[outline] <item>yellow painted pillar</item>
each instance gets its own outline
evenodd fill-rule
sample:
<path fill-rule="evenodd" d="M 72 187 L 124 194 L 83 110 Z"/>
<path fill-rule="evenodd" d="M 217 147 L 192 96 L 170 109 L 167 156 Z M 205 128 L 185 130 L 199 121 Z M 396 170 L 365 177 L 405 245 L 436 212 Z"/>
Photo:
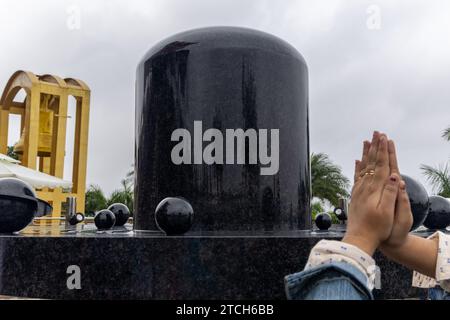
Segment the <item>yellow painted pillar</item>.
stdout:
<path fill-rule="evenodd" d="M 28 146 L 24 151 L 22 161 L 22 165 L 26 166 L 32 169 L 36 169 L 37 160 L 38 144 L 39 133 L 40 97 L 40 89 L 37 87 L 33 87 L 29 95 L 29 99 L 27 99 L 26 106 L 25 126 L 29 129 L 25 137 L 25 145 Z"/>
<path fill-rule="evenodd" d="M 61 189 L 59 188 L 55 188 L 52 193 L 53 200 L 52 207 L 53 205 L 52 217 L 59 217 L 61 216 L 62 204 L 61 198 L 62 194 Z"/>
<path fill-rule="evenodd" d="M 40 157 L 39 166 L 39 171 L 43 172 L 44 173 L 50 174 L 50 157 Z"/>
<path fill-rule="evenodd" d="M 73 175 L 73 192 L 77 194 L 77 211 L 84 212 L 85 202 L 86 177 L 87 165 L 88 139 L 89 110 L 90 96 L 91 94 L 87 93 L 84 97 L 77 99 L 76 118 L 74 158 Z"/>
<path fill-rule="evenodd" d="M 24 129 L 25 123 L 25 110 L 22 110 L 22 111 L 20 115 L 20 133 L 22 133 Z"/>
<path fill-rule="evenodd" d="M 65 148 L 66 136 L 66 130 L 68 110 L 68 95 L 65 89 L 64 92 L 60 95 L 58 108 L 55 111 L 56 115 L 53 124 L 53 138 L 52 142 L 51 163 L 51 169 L 50 174 L 63 179 L 64 167 Z"/>
<path fill-rule="evenodd" d="M 68 103 L 68 96 L 66 90 L 64 90 L 59 97 L 59 102 L 57 107 L 55 110 L 55 117 L 53 123 L 53 133 L 51 157 L 49 159 L 50 174 L 63 179 L 65 150 L 66 130 Z M 61 188 L 53 189 L 53 210 L 52 217 L 60 217 L 62 214 L 61 210 L 62 208 L 62 202 L 65 201 Z"/>
<path fill-rule="evenodd" d="M 48 201 L 51 205 L 51 201 L 49 201 L 50 199 L 46 196 L 48 193 L 48 188 L 43 188 L 40 190 L 36 190 L 37 197 L 45 201 Z M 36 224 L 40 226 L 43 226 L 47 225 L 47 221 L 46 220 L 42 220 L 38 218 L 36 218 L 35 221 Z"/>
<path fill-rule="evenodd" d="M 0 107 L 0 153 L 7 154 L 8 140 L 9 120 L 9 109 L 4 109 L 1 105 Z"/>

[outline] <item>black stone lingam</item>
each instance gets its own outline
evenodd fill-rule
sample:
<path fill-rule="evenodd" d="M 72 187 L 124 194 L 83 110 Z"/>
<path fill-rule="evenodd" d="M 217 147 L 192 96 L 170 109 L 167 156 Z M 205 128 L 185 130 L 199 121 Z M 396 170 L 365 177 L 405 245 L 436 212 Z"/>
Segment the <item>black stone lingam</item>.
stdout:
<path fill-rule="evenodd" d="M 134 226 L 136 230 L 157 230 L 154 217 L 155 207 L 166 197 L 181 196 L 190 200 L 196 215 L 192 230 L 215 231 L 310 229 L 311 225 L 310 206 L 309 134 L 308 123 L 308 75 L 306 63 L 298 51 L 286 42 L 269 34 L 249 29 L 229 27 L 215 27 L 188 31 L 173 36 L 153 46 L 144 57 L 137 68 L 136 97 L 135 205 Z"/>
<path fill-rule="evenodd" d="M 414 179 L 406 175 L 402 174 L 402 178 L 405 182 L 406 188 L 410 202 L 411 209 L 413 217 L 413 223 L 411 228 L 411 232 L 421 226 L 427 217 L 429 209 L 429 203 L 428 194 L 426 190 L 422 184 Z"/>
<path fill-rule="evenodd" d="M 429 198 L 430 206 L 428 215 L 426 219 L 423 224 L 423 225 L 429 229 L 443 229 L 447 228 L 450 224 L 450 201 L 443 197 L 435 195 L 437 196 L 430 196 Z"/>

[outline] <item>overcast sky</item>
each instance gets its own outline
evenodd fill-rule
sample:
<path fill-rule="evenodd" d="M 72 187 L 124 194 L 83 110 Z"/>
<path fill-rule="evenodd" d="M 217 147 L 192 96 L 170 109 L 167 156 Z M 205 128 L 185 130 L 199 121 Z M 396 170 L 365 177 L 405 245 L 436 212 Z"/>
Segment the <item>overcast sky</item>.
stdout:
<path fill-rule="evenodd" d="M 327 152 L 333 161 L 340 165 L 348 177 L 352 176 L 354 159 L 359 157 L 363 139 L 368 138 L 374 129 L 383 130 L 397 142 L 401 171 L 425 182 L 419 168 L 421 164 L 437 165 L 449 160 L 450 144 L 439 137 L 450 121 L 450 1 L 395 1 L 329 0 L 325 1 L 271 0 L 172 0 L 44 1 L 2 0 L 0 4 L 0 86 L 2 90 L 11 74 L 20 68 L 39 74 L 47 73 L 83 79 L 92 88 L 87 182 L 98 184 L 108 193 L 116 189 L 134 161 L 134 93 L 135 69 L 139 60 L 154 43 L 175 33 L 192 28 L 220 25 L 245 26 L 268 32 L 285 39 L 298 49 L 308 62 L 310 79 L 310 131 L 312 152 Z M 12 124 L 11 143 L 19 137 L 18 127 Z M 71 164 L 65 172 L 68 178 Z M 68 149 L 67 154 L 70 160 L 72 152 Z M 69 122 L 69 130 L 73 130 L 73 125 Z"/>

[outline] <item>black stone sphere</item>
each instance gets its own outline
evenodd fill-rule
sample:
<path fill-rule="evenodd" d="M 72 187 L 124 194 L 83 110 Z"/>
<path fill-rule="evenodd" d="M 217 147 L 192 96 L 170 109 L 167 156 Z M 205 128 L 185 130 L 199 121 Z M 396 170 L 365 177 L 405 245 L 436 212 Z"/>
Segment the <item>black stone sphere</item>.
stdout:
<path fill-rule="evenodd" d="M 53 207 L 48 202 L 41 199 L 36 199 L 38 203 L 38 207 L 36 215 L 38 217 L 46 216 L 51 214 L 53 210 Z"/>
<path fill-rule="evenodd" d="M 327 230 L 331 227 L 332 223 L 332 219 L 329 213 L 320 213 L 316 215 L 315 222 L 316 226 L 321 230 Z"/>
<path fill-rule="evenodd" d="M 38 203 L 34 190 L 29 184 L 21 180 L 14 178 L 2 178 L 0 181 L 0 233 L 10 233 L 19 231 L 26 227 L 33 219 L 37 213 Z"/>
<path fill-rule="evenodd" d="M 128 220 L 130 216 L 130 211 L 128 207 L 124 204 L 120 203 L 114 203 L 108 207 L 108 210 L 112 211 L 116 217 L 116 221 L 115 226 L 123 226 Z"/>
<path fill-rule="evenodd" d="M 429 212 L 427 217 L 423 224 L 423 225 L 429 229 L 446 229 L 450 224 L 450 201 L 443 197 L 435 195 L 437 196 L 429 196 L 430 205 Z"/>
<path fill-rule="evenodd" d="M 136 80 L 135 145 L 135 193 L 134 224 L 135 230 L 157 230 L 153 213 L 160 200 L 173 195 L 188 198 L 195 209 L 196 222 L 192 230 L 209 231 L 249 231 L 311 229 L 308 105 L 308 71 L 304 58 L 295 48 L 285 41 L 270 34 L 250 29 L 233 27 L 212 27 L 187 31 L 170 37 L 154 45 L 143 57 L 137 68 Z"/>
<path fill-rule="evenodd" d="M 165 232 L 168 235 L 181 235 L 187 232 L 191 228 L 193 221 L 193 216 L 194 214 L 193 209 L 189 202 L 182 198 L 174 197 L 169 197 L 162 200 L 158 205 L 155 211 L 155 216 L 156 224 L 160 230 Z"/>
<path fill-rule="evenodd" d="M 100 230 L 107 230 L 113 228 L 115 224 L 116 220 L 114 213 L 107 209 L 104 209 L 97 212 L 94 218 L 94 220 L 96 227 Z"/>
<path fill-rule="evenodd" d="M 402 178 L 405 182 L 406 186 L 406 190 L 410 201 L 411 209 L 413 217 L 413 223 L 411 228 L 411 232 L 421 226 L 427 217 L 429 210 L 429 201 L 428 194 L 426 190 L 422 184 L 414 179 L 406 175 L 402 174 Z"/>

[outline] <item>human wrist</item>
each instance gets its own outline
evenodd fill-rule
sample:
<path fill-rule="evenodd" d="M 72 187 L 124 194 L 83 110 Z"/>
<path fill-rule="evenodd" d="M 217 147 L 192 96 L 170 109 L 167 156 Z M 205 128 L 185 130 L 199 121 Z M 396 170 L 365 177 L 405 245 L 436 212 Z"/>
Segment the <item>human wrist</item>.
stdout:
<path fill-rule="evenodd" d="M 373 255 L 379 244 L 379 241 L 371 239 L 371 237 L 357 235 L 351 234 L 345 234 L 345 235 L 341 241 L 352 245 L 357 247 L 361 250 L 368 254 L 369 256 L 373 256 Z"/>
<path fill-rule="evenodd" d="M 379 248 L 380 250 L 384 255 L 394 259 L 400 254 L 407 248 L 408 244 L 411 240 L 411 235 L 407 234 L 403 241 L 394 242 L 390 241 L 386 241 L 382 243 L 381 243 Z"/>

